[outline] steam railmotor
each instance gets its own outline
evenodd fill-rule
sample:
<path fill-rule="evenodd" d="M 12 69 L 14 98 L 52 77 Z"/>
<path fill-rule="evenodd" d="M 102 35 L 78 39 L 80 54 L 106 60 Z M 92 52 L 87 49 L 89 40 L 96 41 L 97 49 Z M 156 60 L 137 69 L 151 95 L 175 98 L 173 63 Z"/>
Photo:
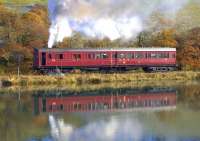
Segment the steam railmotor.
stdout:
<path fill-rule="evenodd" d="M 54 71 L 57 69 L 61 70 L 63 72 L 76 69 L 85 70 L 128 70 L 141 68 L 145 71 L 172 71 L 176 69 L 176 48 L 112 48 L 114 49 L 109 48 L 105 49 L 106 48 L 98 49 L 57 49 L 59 48 L 51 49 L 44 48 L 40 49 L 36 49 L 35 47 L 34 52 L 34 61 L 33 65 L 35 69 L 45 72 Z"/>

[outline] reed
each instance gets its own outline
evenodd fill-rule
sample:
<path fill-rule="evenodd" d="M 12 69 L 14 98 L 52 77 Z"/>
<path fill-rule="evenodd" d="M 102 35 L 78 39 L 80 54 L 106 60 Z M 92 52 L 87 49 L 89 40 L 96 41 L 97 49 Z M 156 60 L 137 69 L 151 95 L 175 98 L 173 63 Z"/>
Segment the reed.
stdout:
<path fill-rule="evenodd" d="M 38 75 L 22 75 L 19 77 L 15 76 L 17 75 L 7 76 L 0 76 L 0 80 L 2 85 L 2 82 L 9 82 L 13 85 L 25 86 L 36 85 L 56 85 L 77 84 L 77 85 L 84 84 L 92 84 L 109 83 L 118 82 L 122 83 L 133 82 L 142 82 L 151 81 L 172 80 L 184 80 L 182 81 L 189 80 L 199 80 L 200 78 L 200 72 L 188 71 L 177 71 L 179 72 L 175 72 L 155 73 L 126 73 L 114 73 L 110 74 L 102 73 L 73 73 L 67 74 L 63 76 L 58 76 Z"/>
<path fill-rule="evenodd" d="M 160 81 L 138 81 L 124 83 L 116 82 L 107 83 L 93 84 L 94 85 L 88 84 L 73 84 L 57 85 L 51 84 L 53 85 L 36 85 L 22 86 L 18 86 L 4 87 L 0 88 L 0 94 L 9 94 L 13 93 L 24 94 L 32 94 L 38 91 L 65 91 L 77 93 L 76 92 L 92 91 L 96 90 L 95 91 L 106 89 L 122 89 L 137 88 L 154 87 L 160 87 L 173 88 L 181 86 L 198 85 L 197 81 L 192 81 L 194 80 L 189 81 L 175 80 L 162 80 Z"/>

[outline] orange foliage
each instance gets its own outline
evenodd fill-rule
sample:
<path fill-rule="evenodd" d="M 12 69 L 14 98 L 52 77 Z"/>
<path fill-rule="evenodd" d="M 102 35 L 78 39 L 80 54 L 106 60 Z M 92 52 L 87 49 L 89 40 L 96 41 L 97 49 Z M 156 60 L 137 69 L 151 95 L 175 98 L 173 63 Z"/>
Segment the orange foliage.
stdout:
<path fill-rule="evenodd" d="M 47 117 L 44 115 L 40 115 L 35 117 L 34 117 L 33 121 L 34 125 L 41 127 L 47 125 L 48 121 Z"/>
<path fill-rule="evenodd" d="M 171 29 L 164 29 L 166 30 L 162 30 L 161 33 L 160 31 L 154 40 L 154 46 L 158 46 L 171 47 L 176 47 L 177 45 L 177 41 L 175 39 L 175 32 L 176 34 L 175 30 Z"/>
<path fill-rule="evenodd" d="M 11 11 L 7 8 L 1 5 L 0 6 L 0 22 L 1 26 L 4 25 L 9 25 L 7 24 L 11 25 L 15 23 L 16 18 L 16 14 L 12 11 Z"/>
<path fill-rule="evenodd" d="M 186 37 L 183 37 L 182 42 L 182 47 L 179 47 L 179 52 L 178 50 L 177 58 L 180 63 L 183 67 L 189 67 L 189 69 L 200 69 L 200 41 L 200 28 L 195 28 L 188 32 Z"/>
<path fill-rule="evenodd" d="M 37 24 L 42 25 L 44 24 L 44 22 L 40 16 L 35 13 L 31 12 L 27 12 L 29 13 L 24 14 L 22 18 L 24 20 L 28 23 L 31 24 L 29 23 L 33 24 Z"/>
<path fill-rule="evenodd" d="M 34 13 L 41 17 L 41 18 L 47 25 L 49 23 L 48 18 L 48 12 L 46 7 L 39 5 L 35 5 L 31 11 L 30 12 Z"/>
<path fill-rule="evenodd" d="M 33 48 L 38 47 L 36 48 L 41 48 L 46 46 L 46 44 L 47 46 L 46 41 L 39 39 L 35 39 L 34 41 L 30 41 L 29 44 L 30 47 Z"/>
<path fill-rule="evenodd" d="M 39 43 L 38 46 L 39 47 L 45 46 L 43 45 L 46 44 L 48 39 L 48 25 L 44 19 L 48 19 L 48 17 L 44 17 L 42 17 L 46 15 L 47 16 L 47 14 L 45 14 L 45 11 L 41 11 L 43 10 L 38 8 L 33 10 L 32 10 L 22 15 L 21 22 L 22 28 L 19 30 L 21 30 L 21 34 L 19 39 L 21 43 L 25 46 L 31 47 L 37 47 L 37 43 Z"/>

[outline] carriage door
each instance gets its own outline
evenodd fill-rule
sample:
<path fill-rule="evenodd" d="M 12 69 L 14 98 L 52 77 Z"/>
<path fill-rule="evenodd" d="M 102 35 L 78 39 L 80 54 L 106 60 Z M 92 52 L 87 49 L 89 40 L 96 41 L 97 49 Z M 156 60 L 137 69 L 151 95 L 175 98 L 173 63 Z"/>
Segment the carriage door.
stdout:
<path fill-rule="evenodd" d="M 47 108 L 46 110 L 46 98 L 42 98 L 42 112 L 46 112 Z"/>
<path fill-rule="evenodd" d="M 46 65 L 46 53 L 44 52 L 42 52 L 42 61 L 41 59 L 42 65 Z"/>
<path fill-rule="evenodd" d="M 114 66 L 117 65 L 117 52 L 112 52 L 111 67 L 113 64 Z"/>

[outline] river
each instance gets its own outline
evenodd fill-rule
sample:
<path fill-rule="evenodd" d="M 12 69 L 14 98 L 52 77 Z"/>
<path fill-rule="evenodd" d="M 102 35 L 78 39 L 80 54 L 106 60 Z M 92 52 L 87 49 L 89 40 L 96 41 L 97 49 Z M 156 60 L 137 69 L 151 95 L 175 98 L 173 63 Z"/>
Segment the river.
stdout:
<path fill-rule="evenodd" d="M 0 137 L 1 141 L 200 141 L 200 128 L 199 124 L 200 116 L 200 82 L 193 81 L 191 82 L 169 82 L 150 85 L 137 86 L 131 84 L 115 85 L 111 84 L 88 86 L 76 86 L 56 87 L 26 88 L 17 87 L 15 88 L 1 88 L 0 93 Z"/>

